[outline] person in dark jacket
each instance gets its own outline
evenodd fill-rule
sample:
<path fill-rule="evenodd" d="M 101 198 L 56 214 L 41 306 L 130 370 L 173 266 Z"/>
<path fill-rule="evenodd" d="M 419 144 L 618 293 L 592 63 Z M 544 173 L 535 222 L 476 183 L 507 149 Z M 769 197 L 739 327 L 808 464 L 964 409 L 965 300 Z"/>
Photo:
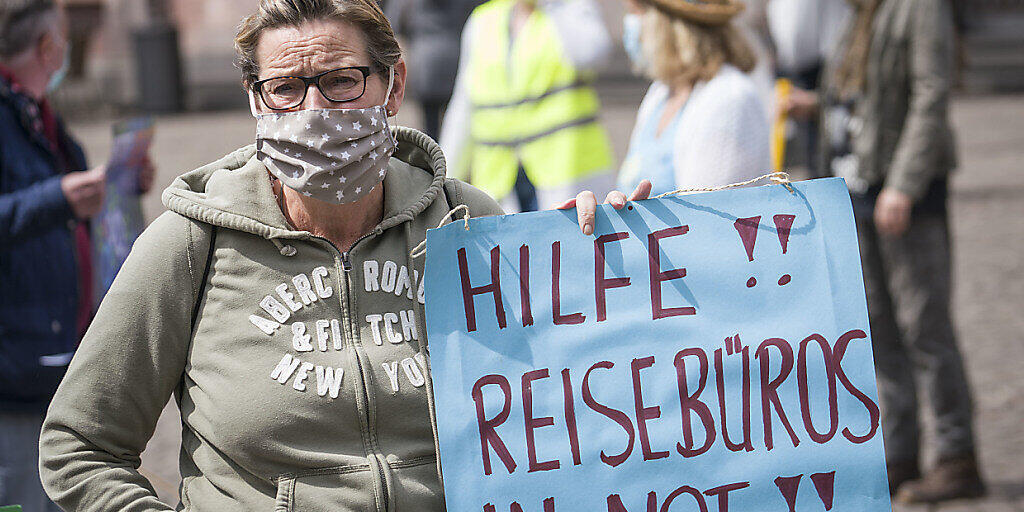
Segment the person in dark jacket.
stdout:
<path fill-rule="evenodd" d="M 409 57 L 409 94 L 420 103 L 424 118 L 423 122 L 424 132 L 436 140 L 440 134 L 441 117 L 452 96 L 459 63 L 462 30 L 474 8 L 484 0 L 388 0 L 385 10 L 396 34 L 407 41 Z"/>
<path fill-rule="evenodd" d="M 68 42 L 65 16 L 53 0 L 6 0 L 0 4 L 0 478 L 0 505 L 19 504 L 32 511 L 58 510 L 44 494 L 38 475 L 38 437 L 46 409 L 93 314 L 91 251 L 88 220 L 102 209 L 105 186 L 104 167 L 87 169 L 85 155 L 48 104 L 46 96 L 60 81 L 67 63 Z M 146 189 L 151 183 L 151 171 L 141 180 Z"/>

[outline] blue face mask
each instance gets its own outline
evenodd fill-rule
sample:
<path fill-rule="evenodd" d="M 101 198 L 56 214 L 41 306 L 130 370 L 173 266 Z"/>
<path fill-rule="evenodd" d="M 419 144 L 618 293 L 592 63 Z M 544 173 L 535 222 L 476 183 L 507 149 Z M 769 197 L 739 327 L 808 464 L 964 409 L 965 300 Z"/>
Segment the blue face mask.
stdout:
<path fill-rule="evenodd" d="M 626 52 L 633 64 L 638 68 L 644 68 L 646 65 L 646 60 L 643 54 L 641 39 L 642 20 L 640 15 L 630 13 L 625 15 L 623 21 L 623 43 Z"/>
<path fill-rule="evenodd" d="M 70 46 L 67 46 L 64 53 L 63 62 L 61 66 L 49 79 L 46 89 L 47 93 L 51 93 L 58 89 L 63 82 L 67 75 L 70 63 Z"/>

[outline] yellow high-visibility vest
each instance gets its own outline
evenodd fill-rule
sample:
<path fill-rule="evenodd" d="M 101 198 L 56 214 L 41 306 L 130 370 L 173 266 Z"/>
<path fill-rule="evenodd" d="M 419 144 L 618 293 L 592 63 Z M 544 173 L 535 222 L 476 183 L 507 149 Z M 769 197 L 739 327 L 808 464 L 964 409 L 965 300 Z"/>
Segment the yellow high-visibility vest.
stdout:
<path fill-rule="evenodd" d="M 473 37 L 468 73 L 468 88 L 472 105 L 470 171 L 470 182 L 500 200 L 513 189 L 520 163 L 533 184 L 539 189 L 550 189 L 564 186 L 612 169 L 612 152 L 608 136 L 598 121 L 600 103 L 592 85 L 594 76 L 578 72 L 567 58 L 553 22 L 541 9 L 536 9 L 511 42 L 511 24 L 515 0 L 492 0 L 477 8 L 472 15 Z"/>

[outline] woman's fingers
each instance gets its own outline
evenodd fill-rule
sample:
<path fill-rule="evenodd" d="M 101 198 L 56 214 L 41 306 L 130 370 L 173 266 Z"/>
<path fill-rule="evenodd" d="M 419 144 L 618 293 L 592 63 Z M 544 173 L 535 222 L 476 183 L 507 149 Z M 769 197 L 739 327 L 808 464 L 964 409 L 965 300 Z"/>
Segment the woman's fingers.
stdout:
<path fill-rule="evenodd" d="M 579 193 L 576 197 L 559 204 L 555 209 L 569 209 L 575 207 L 577 211 L 578 222 L 582 233 L 587 236 L 592 235 L 595 229 L 597 201 L 595 194 L 588 190 Z M 643 180 L 628 197 L 623 192 L 616 190 L 609 192 L 605 199 L 605 203 L 616 209 L 621 209 L 630 201 L 648 199 L 653 186 L 649 180 Z"/>
<path fill-rule="evenodd" d="M 617 190 L 610 191 L 606 197 L 605 203 L 610 205 L 616 209 L 620 209 L 624 207 L 627 199 L 625 194 Z"/>
<path fill-rule="evenodd" d="M 652 188 L 652 183 L 647 179 L 641 181 L 633 192 L 629 197 L 629 201 L 634 201 L 648 199 L 650 195 Z"/>
<path fill-rule="evenodd" d="M 592 234 L 595 228 L 596 210 L 597 204 L 596 197 L 593 192 L 588 190 L 579 193 L 575 200 L 579 225 L 583 234 L 588 236 Z"/>

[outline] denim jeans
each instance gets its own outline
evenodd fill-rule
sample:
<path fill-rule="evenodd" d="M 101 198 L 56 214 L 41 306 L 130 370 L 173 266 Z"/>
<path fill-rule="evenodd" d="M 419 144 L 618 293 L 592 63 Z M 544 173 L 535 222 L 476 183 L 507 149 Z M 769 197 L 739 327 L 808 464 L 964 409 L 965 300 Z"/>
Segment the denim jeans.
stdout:
<path fill-rule="evenodd" d="M 50 501 L 44 491 L 40 482 L 38 467 L 38 452 L 39 436 L 44 416 L 43 412 L 0 412 L 0 505 L 22 505 L 24 512 L 60 512 L 59 507 Z"/>

